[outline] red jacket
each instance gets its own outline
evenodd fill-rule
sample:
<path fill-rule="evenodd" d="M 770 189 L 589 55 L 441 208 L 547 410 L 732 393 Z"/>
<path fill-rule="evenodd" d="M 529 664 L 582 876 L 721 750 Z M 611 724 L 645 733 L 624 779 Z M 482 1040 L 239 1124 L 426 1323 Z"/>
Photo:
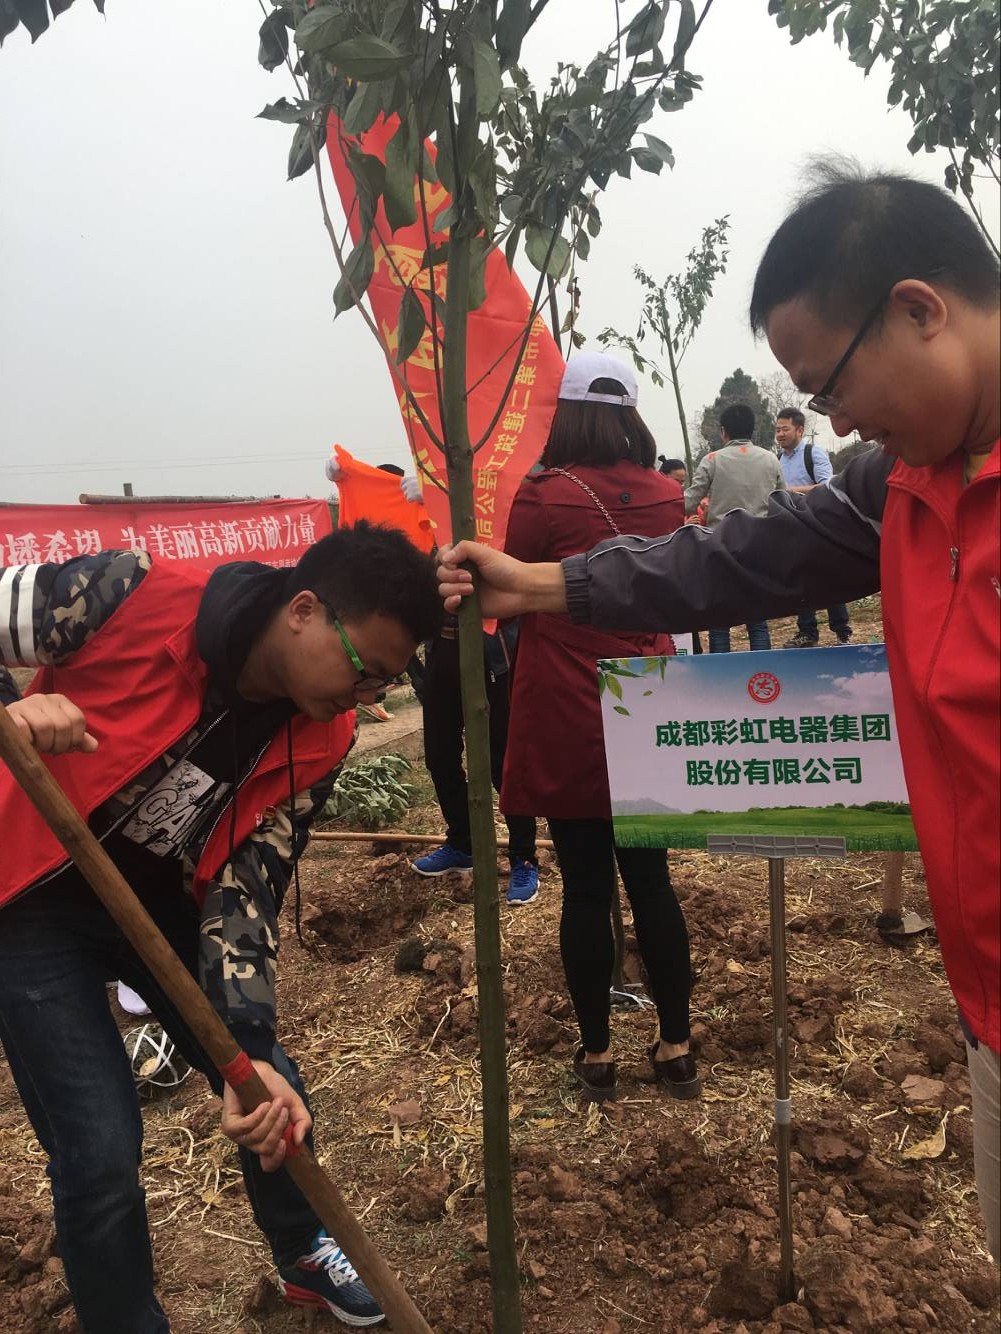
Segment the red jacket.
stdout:
<path fill-rule="evenodd" d="M 1001 1047 L 999 988 L 1001 917 L 1001 870 L 999 851 L 1001 741 L 999 685 L 1001 586 L 999 579 L 999 528 L 1001 524 L 999 448 L 996 444 L 990 458 L 970 485 L 964 486 L 961 453 L 935 467 L 914 469 L 898 463 L 890 475 L 883 524 L 881 563 L 884 627 L 902 757 L 932 905 L 947 973 L 960 1008 L 972 1032 L 996 1051 Z"/>
<path fill-rule="evenodd" d="M 500 805 L 505 813 L 571 819 L 612 818 L 596 668 L 598 658 L 671 653 L 674 648 L 668 635 L 612 633 L 574 624 L 566 616 L 532 615 L 521 618 L 512 692 L 511 715 Z M 521 560 L 552 561 L 585 550 L 614 533 L 595 501 L 570 479 L 549 470 L 524 479 L 511 509 L 505 550 Z M 684 522 L 684 496 L 680 484 L 656 471 L 623 461 L 609 467 L 575 467 L 568 469 L 596 493 L 622 532 L 646 536 L 673 531 Z"/>
<path fill-rule="evenodd" d="M 769 514 L 757 518 L 735 510 L 710 531 L 690 528 L 653 542 L 615 541 L 564 564 L 568 604 L 576 621 L 685 629 L 702 624 L 732 624 L 858 598 L 882 588 L 884 627 L 903 765 L 931 903 L 950 984 L 970 1031 L 996 1051 L 1001 1049 L 1001 891 L 1001 736 L 999 730 L 1001 635 L 1001 471 L 998 442 L 976 479 L 964 487 L 962 452 L 928 468 L 910 468 L 875 449 L 852 460 L 839 476 L 805 494 L 780 493 L 771 497 Z"/>
<path fill-rule="evenodd" d="M 198 722 L 207 685 L 207 670 L 196 649 L 195 620 L 208 574 L 155 564 L 139 586 L 127 597 L 100 630 L 63 665 L 40 669 L 28 690 L 63 693 L 81 708 L 101 748 L 93 755 L 70 754 L 43 758 L 79 812 L 86 817 L 124 787 Z M 67 861 L 65 852 L 6 768 L 0 768 L 0 830 L 18 830 L 17 839 L 7 839 L 0 871 L 0 905 Z M 294 786 L 299 793 L 329 774 L 346 755 L 353 735 L 354 713 L 337 717 L 327 726 L 297 715 L 293 723 Z M 267 807 L 279 805 L 290 794 L 284 728 L 274 737 L 239 792 L 234 843 L 238 845 L 253 831 Z M 194 882 L 198 897 L 229 856 L 229 815 L 218 820 L 201 853 Z"/>

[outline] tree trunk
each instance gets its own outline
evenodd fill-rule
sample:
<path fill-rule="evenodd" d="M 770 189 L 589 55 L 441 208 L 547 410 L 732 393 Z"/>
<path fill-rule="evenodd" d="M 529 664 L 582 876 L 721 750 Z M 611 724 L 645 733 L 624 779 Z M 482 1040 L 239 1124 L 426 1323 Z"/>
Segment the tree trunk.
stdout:
<path fill-rule="evenodd" d="M 692 480 L 694 470 L 692 456 L 683 403 L 681 395 L 677 368 L 669 323 L 665 320 L 666 343 L 672 383 L 674 390 L 684 446 L 685 455 L 689 484 Z"/>
<path fill-rule="evenodd" d="M 459 616 L 460 677 L 467 755 L 469 804 L 474 868 L 474 910 L 483 1106 L 483 1153 L 492 1297 L 495 1334 L 521 1334 L 520 1293 L 511 1184 L 505 1020 L 500 949 L 500 917 L 481 615 L 478 594 L 464 600 Z M 472 236 L 466 218 L 467 179 L 477 142 L 475 91 L 468 71 L 461 75 L 456 138 L 456 220 L 451 229 L 447 273 L 443 366 L 444 429 L 453 541 L 475 538 L 473 459 L 469 438 L 466 385 L 466 349 Z"/>

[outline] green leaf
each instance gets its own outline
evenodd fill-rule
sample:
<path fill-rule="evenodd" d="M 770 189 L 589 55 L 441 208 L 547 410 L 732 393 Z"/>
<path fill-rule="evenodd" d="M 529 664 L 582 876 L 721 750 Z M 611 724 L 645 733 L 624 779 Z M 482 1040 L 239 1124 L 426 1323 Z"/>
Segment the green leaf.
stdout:
<path fill-rule="evenodd" d="M 314 54 L 342 42 L 350 30 L 351 23 L 350 16 L 344 13 L 340 5 L 325 5 L 319 4 L 314 6 L 297 25 L 295 31 L 295 41 L 300 50 L 306 54 Z"/>
<path fill-rule="evenodd" d="M 13 7 L 21 21 L 28 30 L 31 36 L 32 44 L 49 27 L 49 17 L 45 0 L 12 0 Z"/>
<path fill-rule="evenodd" d="M 393 231 L 412 224 L 417 218 L 415 194 L 419 145 L 413 139 L 409 122 L 403 121 L 386 146 L 386 171 L 384 193 L 384 204 L 388 223 Z"/>
<path fill-rule="evenodd" d="M 489 118 L 499 105 L 502 88 L 501 67 L 497 52 L 483 40 L 473 39 L 472 44 L 472 51 L 477 113 L 481 119 Z"/>
<path fill-rule="evenodd" d="M 308 120 L 313 108 L 312 104 L 304 104 L 292 103 L 283 97 L 274 103 L 266 105 L 256 118 L 288 124 L 298 124 Z"/>
<path fill-rule="evenodd" d="M 683 68 L 684 57 L 696 33 L 697 23 L 694 0 L 680 0 L 681 10 L 671 63 L 672 67 Z"/>
<path fill-rule="evenodd" d="M 620 715 L 631 716 L 629 709 L 621 705 L 614 705 L 613 710 Z"/>
<path fill-rule="evenodd" d="M 284 12 L 280 9 L 276 9 L 264 19 L 259 30 L 259 44 L 258 61 L 267 71 L 272 71 L 284 62 L 288 52 L 288 33 L 285 22 Z"/>
<path fill-rule="evenodd" d="M 355 137 L 370 129 L 380 114 L 385 111 L 392 94 L 392 85 L 378 81 L 369 83 L 358 84 L 353 88 L 350 102 L 343 119 L 344 132 Z"/>
<path fill-rule="evenodd" d="M 396 74 L 410 63 L 411 56 L 394 45 L 374 35 L 366 35 L 350 38 L 324 50 L 324 57 L 341 72 L 350 78 L 365 82 L 384 80 Z"/>
<path fill-rule="evenodd" d="M 362 235 L 345 262 L 344 271 L 335 288 L 334 299 L 335 310 L 339 314 L 353 307 L 363 296 L 371 279 L 374 269 L 374 254 L 369 234 Z"/>
<path fill-rule="evenodd" d="M 471 239 L 471 248 L 468 310 L 474 310 L 482 306 L 486 298 L 486 261 L 491 248 L 489 241 L 483 236 L 476 236 Z"/>
<path fill-rule="evenodd" d="M 408 287 L 404 293 L 400 308 L 397 331 L 397 347 L 396 360 L 398 364 L 405 362 L 411 356 L 418 346 L 427 326 L 422 303 L 412 287 Z"/>
<path fill-rule="evenodd" d="M 373 155 L 361 152 L 355 145 L 349 145 L 348 161 L 360 193 L 364 193 L 372 210 L 383 192 L 385 183 L 385 167 L 382 161 Z"/>
<path fill-rule="evenodd" d="M 631 152 L 631 157 L 642 170 L 659 174 L 664 166 L 663 159 L 656 153 L 644 148 L 633 148 Z"/>
<path fill-rule="evenodd" d="M 20 20 L 10 0 L 0 0 L 0 47 L 5 39 L 18 28 Z"/>
<path fill-rule="evenodd" d="M 288 181 L 304 175 L 314 166 L 310 136 L 310 122 L 299 123 L 294 136 L 288 158 Z"/>
<path fill-rule="evenodd" d="M 627 56 L 636 56 L 651 49 L 659 42 L 664 30 L 666 14 L 664 8 L 654 0 L 650 0 L 634 18 L 627 29 L 626 52 Z"/>
<path fill-rule="evenodd" d="M 493 236 L 498 220 L 496 166 L 496 156 L 492 143 L 488 142 L 478 154 L 471 165 L 467 177 L 468 186 L 472 191 L 478 217 L 483 231 L 489 236 Z"/>
<path fill-rule="evenodd" d="M 671 168 L 675 167 L 675 159 L 672 150 L 668 144 L 656 136 L 644 133 L 643 137 L 649 150 L 659 156 L 662 162 Z"/>
<path fill-rule="evenodd" d="M 500 212 L 508 221 L 512 221 L 519 216 L 524 204 L 523 197 L 517 194 L 508 194 L 500 201 Z"/>
<path fill-rule="evenodd" d="M 531 22 L 531 0 L 505 0 L 504 6 L 496 24 L 496 45 L 502 68 L 506 69 L 518 60 L 522 44 Z"/>
<path fill-rule="evenodd" d="M 568 266 L 571 255 L 570 244 L 561 236 L 556 236 L 553 240 L 553 230 L 530 223 L 526 229 L 526 253 L 531 263 L 537 270 L 557 279 L 561 277 Z M 553 250 L 549 253 L 551 243 Z"/>
<path fill-rule="evenodd" d="M 509 235 L 505 245 L 505 257 L 509 270 L 513 270 L 521 234 L 521 227 L 515 227 Z"/>
<path fill-rule="evenodd" d="M 609 673 L 607 677 L 608 688 L 613 695 L 621 701 L 623 698 L 622 687 L 620 682 L 615 674 Z"/>
<path fill-rule="evenodd" d="M 446 240 L 435 244 L 425 251 L 421 261 L 421 268 L 426 269 L 440 265 L 447 260 L 449 249 L 449 242 Z"/>

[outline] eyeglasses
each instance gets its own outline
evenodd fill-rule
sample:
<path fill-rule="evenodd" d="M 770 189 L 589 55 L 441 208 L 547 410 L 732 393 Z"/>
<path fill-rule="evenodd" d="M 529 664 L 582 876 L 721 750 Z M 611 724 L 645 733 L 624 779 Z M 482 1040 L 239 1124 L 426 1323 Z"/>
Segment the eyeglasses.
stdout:
<path fill-rule="evenodd" d="M 807 410 L 829 417 L 841 411 L 843 402 L 831 393 L 843 371 L 877 319 L 894 289 L 904 279 L 897 279 L 884 293 L 866 316 L 858 331 L 820 390 L 806 403 Z M 943 272 L 943 267 L 938 267 L 916 276 L 921 279 L 933 277 Z"/>
<path fill-rule="evenodd" d="M 372 675 L 365 666 L 347 634 L 333 606 L 318 595 L 314 595 L 332 618 L 334 627 L 337 632 L 349 660 L 358 673 L 360 678 L 354 683 L 355 692 L 362 692 L 382 688 L 395 679 L 394 675 L 382 676 Z"/>

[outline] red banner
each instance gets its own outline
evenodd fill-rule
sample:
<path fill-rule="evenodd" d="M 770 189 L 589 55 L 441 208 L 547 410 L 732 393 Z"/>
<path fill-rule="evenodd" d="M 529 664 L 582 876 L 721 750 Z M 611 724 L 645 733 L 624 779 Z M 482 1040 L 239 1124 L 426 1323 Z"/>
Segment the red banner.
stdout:
<path fill-rule="evenodd" d="M 468 316 L 467 368 L 469 432 L 474 445 L 490 430 L 474 461 L 476 533 L 479 541 L 498 547 L 503 545 L 511 503 L 522 480 L 541 455 L 555 408 L 564 362 L 542 317 L 535 317 L 520 366 L 514 370 L 531 307 L 530 297 L 498 249 L 489 254 L 485 267 L 486 301 Z M 418 222 L 391 232 L 381 199 L 376 212 L 374 274 L 366 291 L 388 360 L 395 364 L 401 299 L 405 286 L 411 283 L 429 321 L 431 271 L 422 267 L 426 249 L 419 184 L 415 181 Z M 440 543 L 451 533 L 445 461 L 394 378 L 404 422 L 422 483 L 423 498 Z M 442 438 L 432 332 L 428 323 L 415 352 L 398 368 L 438 438 Z M 337 119 L 331 118 L 327 137 L 328 155 L 355 243 L 360 233 L 355 182 L 340 147 Z M 357 140 L 359 149 L 385 162 L 385 148 L 397 124 L 380 122 Z M 441 184 L 423 183 L 424 201 L 432 223 L 450 203 L 450 196 Z M 435 291 L 444 298 L 446 274 L 444 262 L 433 267 Z M 443 232 L 432 237 L 437 244 L 446 238 Z"/>
<path fill-rule="evenodd" d="M 311 544 L 333 530 L 328 506 L 323 500 L 278 500 L 208 504 L 19 505 L 0 506 L 0 566 L 64 561 L 103 550 L 136 548 L 149 551 L 155 558 L 209 568 L 234 560 L 248 559 L 279 567 L 293 567 Z"/>

